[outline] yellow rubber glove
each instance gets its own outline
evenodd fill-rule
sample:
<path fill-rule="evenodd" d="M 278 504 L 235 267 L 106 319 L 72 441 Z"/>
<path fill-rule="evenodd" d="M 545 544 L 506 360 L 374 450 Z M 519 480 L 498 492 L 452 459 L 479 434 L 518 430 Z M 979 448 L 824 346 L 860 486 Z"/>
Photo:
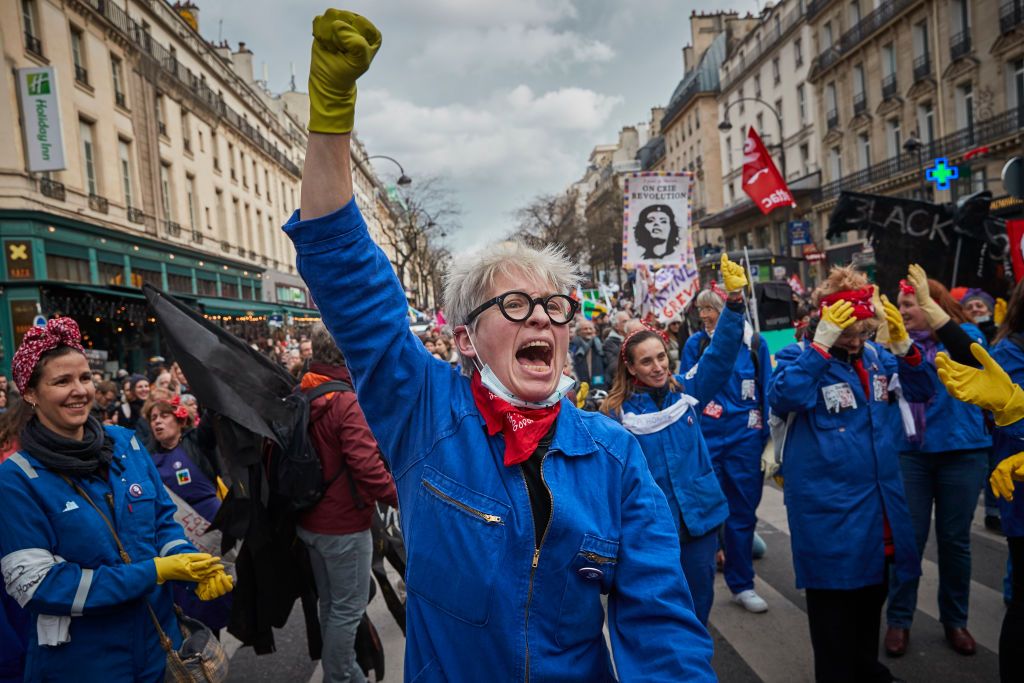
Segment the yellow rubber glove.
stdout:
<path fill-rule="evenodd" d="M 221 571 L 199 582 L 195 589 L 195 593 L 198 598 L 203 601 L 209 601 L 220 597 L 233 590 L 233 580 L 231 576 Z"/>
<path fill-rule="evenodd" d="M 1000 427 L 1012 424 L 1024 417 L 1024 392 L 1008 375 L 980 344 L 972 343 L 971 348 L 972 354 L 983 367 L 979 369 L 955 362 L 944 352 L 937 353 L 935 361 L 938 375 L 950 395 L 961 401 L 975 405 L 992 412 L 996 423 Z"/>
<path fill-rule="evenodd" d="M 922 310 L 929 326 L 932 330 L 936 330 L 950 321 L 950 317 L 932 298 L 930 294 L 927 275 L 923 268 L 917 264 L 910 264 L 908 271 L 908 281 L 914 288 L 918 305 Z"/>
<path fill-rule="evenodd" d="M 157 583 L 162 584 L 166 581 L 170 580 L 198 582 L 217 572 L 223 572 L 224 567 L 220 562 L 220 558 L 212 556 L 206 553 L 184 553 L 182 554 L 154 558 L 157 574 Z"/>
<path fill-rule="evenodd" d="M 226 498 L 229 492 L 228 488 L 220 476 L 217 476 L 216 479 L 217 498 L 222 501 Z"/>
<path fill-rule="evenodd" d="M 827 350 L 831 348 L 842 334 L 844 330 L 854 324 L 856 320 L 853 314 L 854 310 L 851 301 L 841 300 L 830 306 L 825 305 L 813 339 L 814 343 Z"/>
<path fill-rule="evenodd" d="M 577 391 L 576 400 L 576 406 L 581 409 L 584 407 L 587 395 L 589 394 L 589 385 L 587 382 L 583 382 Z"/>
<path fill-rule="evenodd" d="M 723 279 L 723 283 L 727 293 L 741 292 L 748 284 L 748 279 L 745 270 L 741 265 L 731 261 L 724 251 L 721 256 L 721 271 Z"/>
<path fill-rule="evenodd" d="M 310 101 L 309 130 L 316 133 L 342 134 L 350 132 L 354 124 L 354 111 L 357 91 L 356 81 L 369 67 L 381 44 L 381 33 L 370 21 L 355 13 L 328 8 L 324 14 L 313 20 L 313 41 L 308 85 Z"/>
<path fill-rule="evenodd" d="M 889 342 L 889 346 L 895 355 L 902 357 L 909 351 L 913 344 L 910 338 L 901 314 L 897 307 L 890 302 L 886 296 L 882 295 L 881 299 Z"/>
<path fill-rule="evenodd" d="M 1013 501 L 1014 481 L 1024 481 L 1024 451 L 1003 459 L 991 473 L 989 483 L 996 497 L 1001 497 L 1008 501 Z"/>
<path fill-rule="evenodd" d="M 1007 311 L 1007 301 L 1002 298 L 997 298 L 995 302 L 993 313 L 993 321 L 996 326 L 1000 326 L 1005 319 Z"/>

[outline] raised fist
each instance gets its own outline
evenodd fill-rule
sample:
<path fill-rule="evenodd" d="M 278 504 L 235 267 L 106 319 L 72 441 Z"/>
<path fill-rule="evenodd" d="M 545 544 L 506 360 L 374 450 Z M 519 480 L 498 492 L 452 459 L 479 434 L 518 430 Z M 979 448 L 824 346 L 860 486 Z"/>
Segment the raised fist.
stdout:
<path fill-rule="evenodd" d="M 356 81 L 369 67 L 381 44 L 381 33 L 369 20 L 357 14 L 343 10 L 330 9 L 313 20 L 313 40 L 309 80 L 310 112 L 309 131 L 318 133 L 341 134 L 350 132 L 354 124 L 354 110 L 356 98 Z"/>

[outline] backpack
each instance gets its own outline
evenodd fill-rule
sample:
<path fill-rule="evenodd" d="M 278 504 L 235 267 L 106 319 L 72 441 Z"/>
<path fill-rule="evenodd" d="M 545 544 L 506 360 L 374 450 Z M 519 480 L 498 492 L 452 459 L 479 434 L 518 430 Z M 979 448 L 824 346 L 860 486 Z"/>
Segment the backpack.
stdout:
<path fill-rule="evenodd" d="M 331 380 L 308 391 L 297 390 L 285 398 L 285 402 L 292 405 L 292 421 L 286 425 L 275 423 L 273 427 L 281 447 L 275 450 L 269 479 L 273 493 L 287 499 L 293 511 L 305 511 L 316 505 L 323 497 L 329 487 L 343 474 L 348 472 L 348 468 L 343 466 L 339 472 L 329 480 L 324 480 L 321 460 L 314 447 L 309 435 L 310 406 L 314 400 L 332 392 L 350 392 L 354 389 L 347 382 Z M 363 503 L 354 495 L 357 507 L 364 507 Z M 355 484 L 350 475 L 350 484 L 355 495 Z"/>

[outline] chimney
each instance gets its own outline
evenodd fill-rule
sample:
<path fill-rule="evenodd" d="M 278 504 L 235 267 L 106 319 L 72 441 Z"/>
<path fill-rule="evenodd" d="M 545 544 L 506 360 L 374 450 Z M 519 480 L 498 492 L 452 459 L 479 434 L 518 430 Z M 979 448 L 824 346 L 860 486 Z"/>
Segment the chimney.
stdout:
<path fill-rule="evenodd" d="M 245 43 L 240 41 L 238 45 L 238 51 L 231 55 L 234 72 L 247 83 L 252 83 L 254 74 L 253 69 L 253 52 L 247 48 Z"/>
<path fill-rule="evenodd" d="M 189 0 L 182 2 L 175 2 L 173 6 L 174 11 L 197 33 L 199 32 L 199 10 L 198 6 Z"/>
<path fill-rule="evenodd" d="M 232 60 L 231 55 L 231 51 L 227 41 L 222 41 L 218 44 L 214 44 L 214 51 L 226 64 L 231 64 Z"/>

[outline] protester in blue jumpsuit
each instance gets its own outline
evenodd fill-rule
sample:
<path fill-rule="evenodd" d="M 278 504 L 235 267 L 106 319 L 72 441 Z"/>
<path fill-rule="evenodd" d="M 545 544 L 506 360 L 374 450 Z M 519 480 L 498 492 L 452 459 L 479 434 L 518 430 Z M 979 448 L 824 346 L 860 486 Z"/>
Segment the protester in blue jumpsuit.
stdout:
<path fill-rule="evenodd" d="M 464 372 L 430 355 L 408 326 L 406 296 L 385 253 L 375 244 L 352 196 L 350 141 L 356 95 L 355 82 L 380 46 L 381 36 L 368 20 L 352 13 L 330 10 L 315 20 L 310 83 L 310 133 L 303 176 L 300 208 L 284 226 L 298 253 L 298 268 L 351 370 L 359 403 L 396 480 L 408 553 L 406 680 L 439 681 L 530 680 L 571 681 L 713 681 L 710 637 L 695 615 L 678 559 L 680 550 L 667 506 L 634 437 L 603 415 L 581 412 L 565 397 L 574 382 L 564 375 L 571 323 L 579 305 L 567 296 L 579 273 L 562 251 L 551 247 L 539 251 L 515 242 L 494 245 L 475 256 L 454 259 L 445 279 L 445 314 L 452 327 Z M 602 595 L 606 595 L 611 652 L 606 644 Z"/>
<path fill-rule="evenodd" d="M 737 297 L 722 314 L 719 331 L 701 362 L 690 368 L 686 375 L 670 375 L 667 343 L 660 333 L 644 327 L 628 335 L 622 345 L 613 386 L 600 411 L 617 419 L 638 438 L 655 479 L 667 498 L 680 539 L 681 563 L 691 592 L 698 617 L 706 624 L 713 602 L 714 592 L 715 558 L 718 547 L 717 531 L 728 515 L 728 507 L 714 471 L 702 433 L 700 410 L 721 388 L 740 348 L 743 326 L 743 301 Z"/>
<path fill-rule="evenodd" d="M 978 497 L 986 477 L 991 440 L 981 409 L 950 397 L 941 387 L 934 373 L 935 354 L 945 350 L 962 363 L 970 360 L 970 343 L 975 342 L 988 346 L 984 336 L 940 282 L 929 280 L 921 267 L 912 265 L 897 300 L 909 334 L 921 351 L 937 389 L 935 395 L 925 403 L 909 402 L 915 431 L 900 446 L 900 462 L 904 488 L 914 530 L 919 556 L 923 556 L 934 514 L 939 570 L 938 608 L 948 644 L 961 655 L 974 655 L 977 646 L 967 627 L 971 578 L 971 526 Z M 888 656 L 902 656 L 908 648 L 912 621 L 916 610 L 919 582 L 917 578 L 902 580 L 895 576 L 891 579 L 886 615 L 888 624 L 884 644 Z"/>
<path fill-rule="evenodd" d="M 911 343 L 897 309 L 889 302 L 883 311 L 894 354 L 867 340 L 880 325 L 865 276 L 849 267 L 834 269 L 813 297 L 822 309 L 812 343 L 791 344 L 776 355 L 777 367 L 768 387 L 768 400 L 773 413 L 787 422 L 782 469 L 797 588 L 806 589 L 807 609 L 815 660 L 816 678 L 820 681 L 890 681 L 892 675 L 878 660 L 878 638 L 881 610 L 887 592 L 888 562 L 894 562 L 898 577 L 911 578 L 921 572 L 901 480 L 897 453 L 904 434 L 892 380 L 897 375 L 905 398 L 922 402 L 934 394 L 934 386 L 917 348 Z"/>
<path fill-rule="evenodd" d="M 724 525 L 724 578 L 733 595 L 733 600 L 751 612 L 764 612 L 769 607 L 754 589 L 753 548 L 757 508 L 761 500 L 763 488 L 761 456 L 768 438 L 766 389 L 771 372 L 770 350 L 745 321 L 743 333 L 743 344 L 724 386 L 702 409 L 701 430 L 722 490 L 728 502 L 729 515 Z M 684 346 L 681 366 L 684 372 L 697 364 L 713 338 L 724 304 L 721 292 L 706 288 L 697 296 L 696 305 L 704 328 L 690 337 Z"/>
<path fill-rule="evenodd" d="M 166 661 L 148 606 L 176 648 L 182 643 L 166 580 L 198 582 L 197 593 L 209 597 L 222 594 L 232 587 L 216 557 L 196 552 L 173 517 L 174 510 L 149 456 L 129 430 L 103 426 L 89 414 L 95 391 L 88 362 L 83 354 L 77 324 L 64 317 L 29 331 L 13 359 L 13 374 L 24 399 L 33 406 L 35 415 L 20 433 L 21 450 L 0 465 L 0 499 L 12 512 L 0 527 L 0 560 L 6 591 L 30 614 L 25 680 L 126 681 L 163 681 Z M 119 550 L 108 523 L 113 526 L 124 548 Z"/>

